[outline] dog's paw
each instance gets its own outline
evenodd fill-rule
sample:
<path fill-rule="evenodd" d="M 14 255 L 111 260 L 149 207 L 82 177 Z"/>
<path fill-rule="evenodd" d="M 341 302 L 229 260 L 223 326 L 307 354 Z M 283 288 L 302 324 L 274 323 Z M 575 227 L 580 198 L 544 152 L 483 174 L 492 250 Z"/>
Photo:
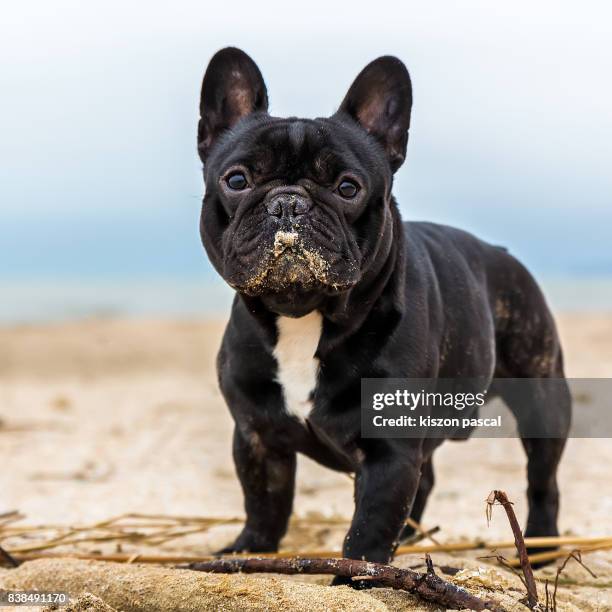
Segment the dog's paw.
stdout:
<path fill-rule="evenodd" d="M 215 552 L 214 556 L 223 556 L 238 553 L 259 553 L 276 552 L 278 549 L 278 544 L 265 537 L 245 529 L 238 537 L 235 542 Z"/>

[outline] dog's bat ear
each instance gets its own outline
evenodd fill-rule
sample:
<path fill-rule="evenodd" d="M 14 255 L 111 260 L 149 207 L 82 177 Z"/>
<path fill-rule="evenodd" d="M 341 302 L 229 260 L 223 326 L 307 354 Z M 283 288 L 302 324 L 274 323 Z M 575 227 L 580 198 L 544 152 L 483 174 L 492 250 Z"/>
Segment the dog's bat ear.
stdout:
<path fill-rule="evenodd" d="M 383 56 L 368 64 L 355 79 L 337 112 L 347 114 L 360 124 L 365 130 L 377 139 L 386 151 L 392 171 L 395 172 L 402 164 L 405 159 L 412 103 L 412 88 L 409 74 L 404 64 L 397 58 L 390 56 Z"/>
<path fill-rule="evenodd" d="M 203 79 L 200 102 L 200 118 L 198 126 L 198 152 L 204 163 L 216 139 L 226 130 L 231 128 L 242 118 L 252 113 L 268 110 L 268 100 L 266 87 L 260 71 L 254 61 L 245 53 L 238 48 L 228 47 L 217 52 L 210 61 Z"/>

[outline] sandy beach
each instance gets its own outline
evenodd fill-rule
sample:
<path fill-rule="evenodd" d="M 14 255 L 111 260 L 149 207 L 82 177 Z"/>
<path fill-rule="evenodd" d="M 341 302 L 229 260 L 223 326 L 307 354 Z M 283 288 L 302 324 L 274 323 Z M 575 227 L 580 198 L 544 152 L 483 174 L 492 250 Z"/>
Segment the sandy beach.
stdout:
<path fill-rule="evenodd" d="M 17 509 L 26 515 L 26 524 L 83 524 L 130 512 L 219 517 L 242 517 L 242 499 L 232 462 L 230 446 L 232 422 L 217 388 L 214 361 L 223 328 L 223 321 L 188 321 L 103 319 L 48 325 L 3 327 L 0 335 L 0 513 Z M 524 457 L 519 441 L 477 439 L 464 443 L 445 443 L 435 456 L 436 484 L 423 521 L 424 527 L 440 526 L 439 541 L 463 538 L 507 538 L 512 536 L 501 509 L 487 528 L 483 501 L 492 489 L 504 489 L 514 502 L 519 521 L 526 519 Z M 611 441 L 607 439 L 570 439 L 560 471 L 562 499 L 560 526 L 563 535 L 612 535 Z M 612 377 L 612 314 L 562 314 L 557 317 L 564 344 L 568 375 L 575 377 Z M 299 517 L 320 516 L 350 519 L 353 507 L 351 480 L 300 458 L 294 514 Z M 576 583 L 567 585 L 564 609 L 612 610 L 612 551 L 589 554 L 588 563 L 598 576 L 596 581 L 578 567 L 571 570 Z M 310 530 L 294 526 L 282 544 L 287 550 L 339 549 L 344 528 Z M 162 550 L 206 554 L 228 542 L 239 528 L 232 524 L 198 536 L 173 541 L 162 546 Z"/>

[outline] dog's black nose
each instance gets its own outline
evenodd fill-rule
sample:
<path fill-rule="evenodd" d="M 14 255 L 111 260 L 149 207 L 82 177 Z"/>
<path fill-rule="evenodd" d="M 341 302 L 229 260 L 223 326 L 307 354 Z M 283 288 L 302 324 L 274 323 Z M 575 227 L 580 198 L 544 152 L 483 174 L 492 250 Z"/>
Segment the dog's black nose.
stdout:
<path fill-rule="evenodd" d="M 267 200 L 265 205 L 268 213 L 273 216 L 285 218 L 292 218 L 299 215 L 305 214 L 310 208 L 311 203 L 309 197 L 305 194 L 295 191 L 286 191 L 274 194 Z"/>

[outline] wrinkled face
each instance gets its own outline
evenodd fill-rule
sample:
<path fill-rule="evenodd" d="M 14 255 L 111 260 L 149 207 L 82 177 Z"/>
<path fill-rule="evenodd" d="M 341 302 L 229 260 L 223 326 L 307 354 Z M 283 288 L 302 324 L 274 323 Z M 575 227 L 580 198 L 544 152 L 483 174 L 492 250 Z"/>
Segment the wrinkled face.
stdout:
<path fill-rule="evenodd" d="M 364 96 L 359 75 L 340 111 L 331 118 L 314 120 L 272 118 L 267 113 L 267 94 L 259 71 L 250 58 L 236 49 L 224 49 L 213 58 L 204 79 L 198 140 L 200 154 L 203 160 L 206 189 L 202 211 L 201 234 L 210 259 L 224 279 L 239 292 L 262 299 L 269 308 L 277 313 L 298 316 L 320 306 L 327 298 L 350 290 L 359 282 L 380 251 L 380 243 L 390 222 L 390 191 L 393 170 L 402 162 L 406 144 L 407 125 L 402 125 L 392 141 L 386 139 L 388 132 L 407 119 L 398 96 L 390 92 L 381 100 L 381 76 L 387 82 L 390 75 L 374 69 L 376 95 Z M 380 58 L 392 64 L 392 76 L 397 72 L 408 78 L 402 63 L 390 58 Z M 357 87 L 360 97 L 350 94 Z"/>
<path fill-rule="evenodd" d="M 274 295 L 283 301 L 314 300 L 313 293 L 320 297 L 349 289 L 360 279 L 370 233 L 378 228 L 385 219 L 385 194 L 389 187 L 390 173 L 386 169 L 383 156 L 376 146 L 368 146 L 367 137 L 353 133 L 339 122 L 324 120 L 271 119 L 266 117 L 247 120 L 236 132 L 222 142 L 211 157 L 206 169 L 206 192 L 203 210 L 202 227 L 205 243 L 215 243 L 219 246 L 220 272 L 230 285 L 248 295 Z"/>

